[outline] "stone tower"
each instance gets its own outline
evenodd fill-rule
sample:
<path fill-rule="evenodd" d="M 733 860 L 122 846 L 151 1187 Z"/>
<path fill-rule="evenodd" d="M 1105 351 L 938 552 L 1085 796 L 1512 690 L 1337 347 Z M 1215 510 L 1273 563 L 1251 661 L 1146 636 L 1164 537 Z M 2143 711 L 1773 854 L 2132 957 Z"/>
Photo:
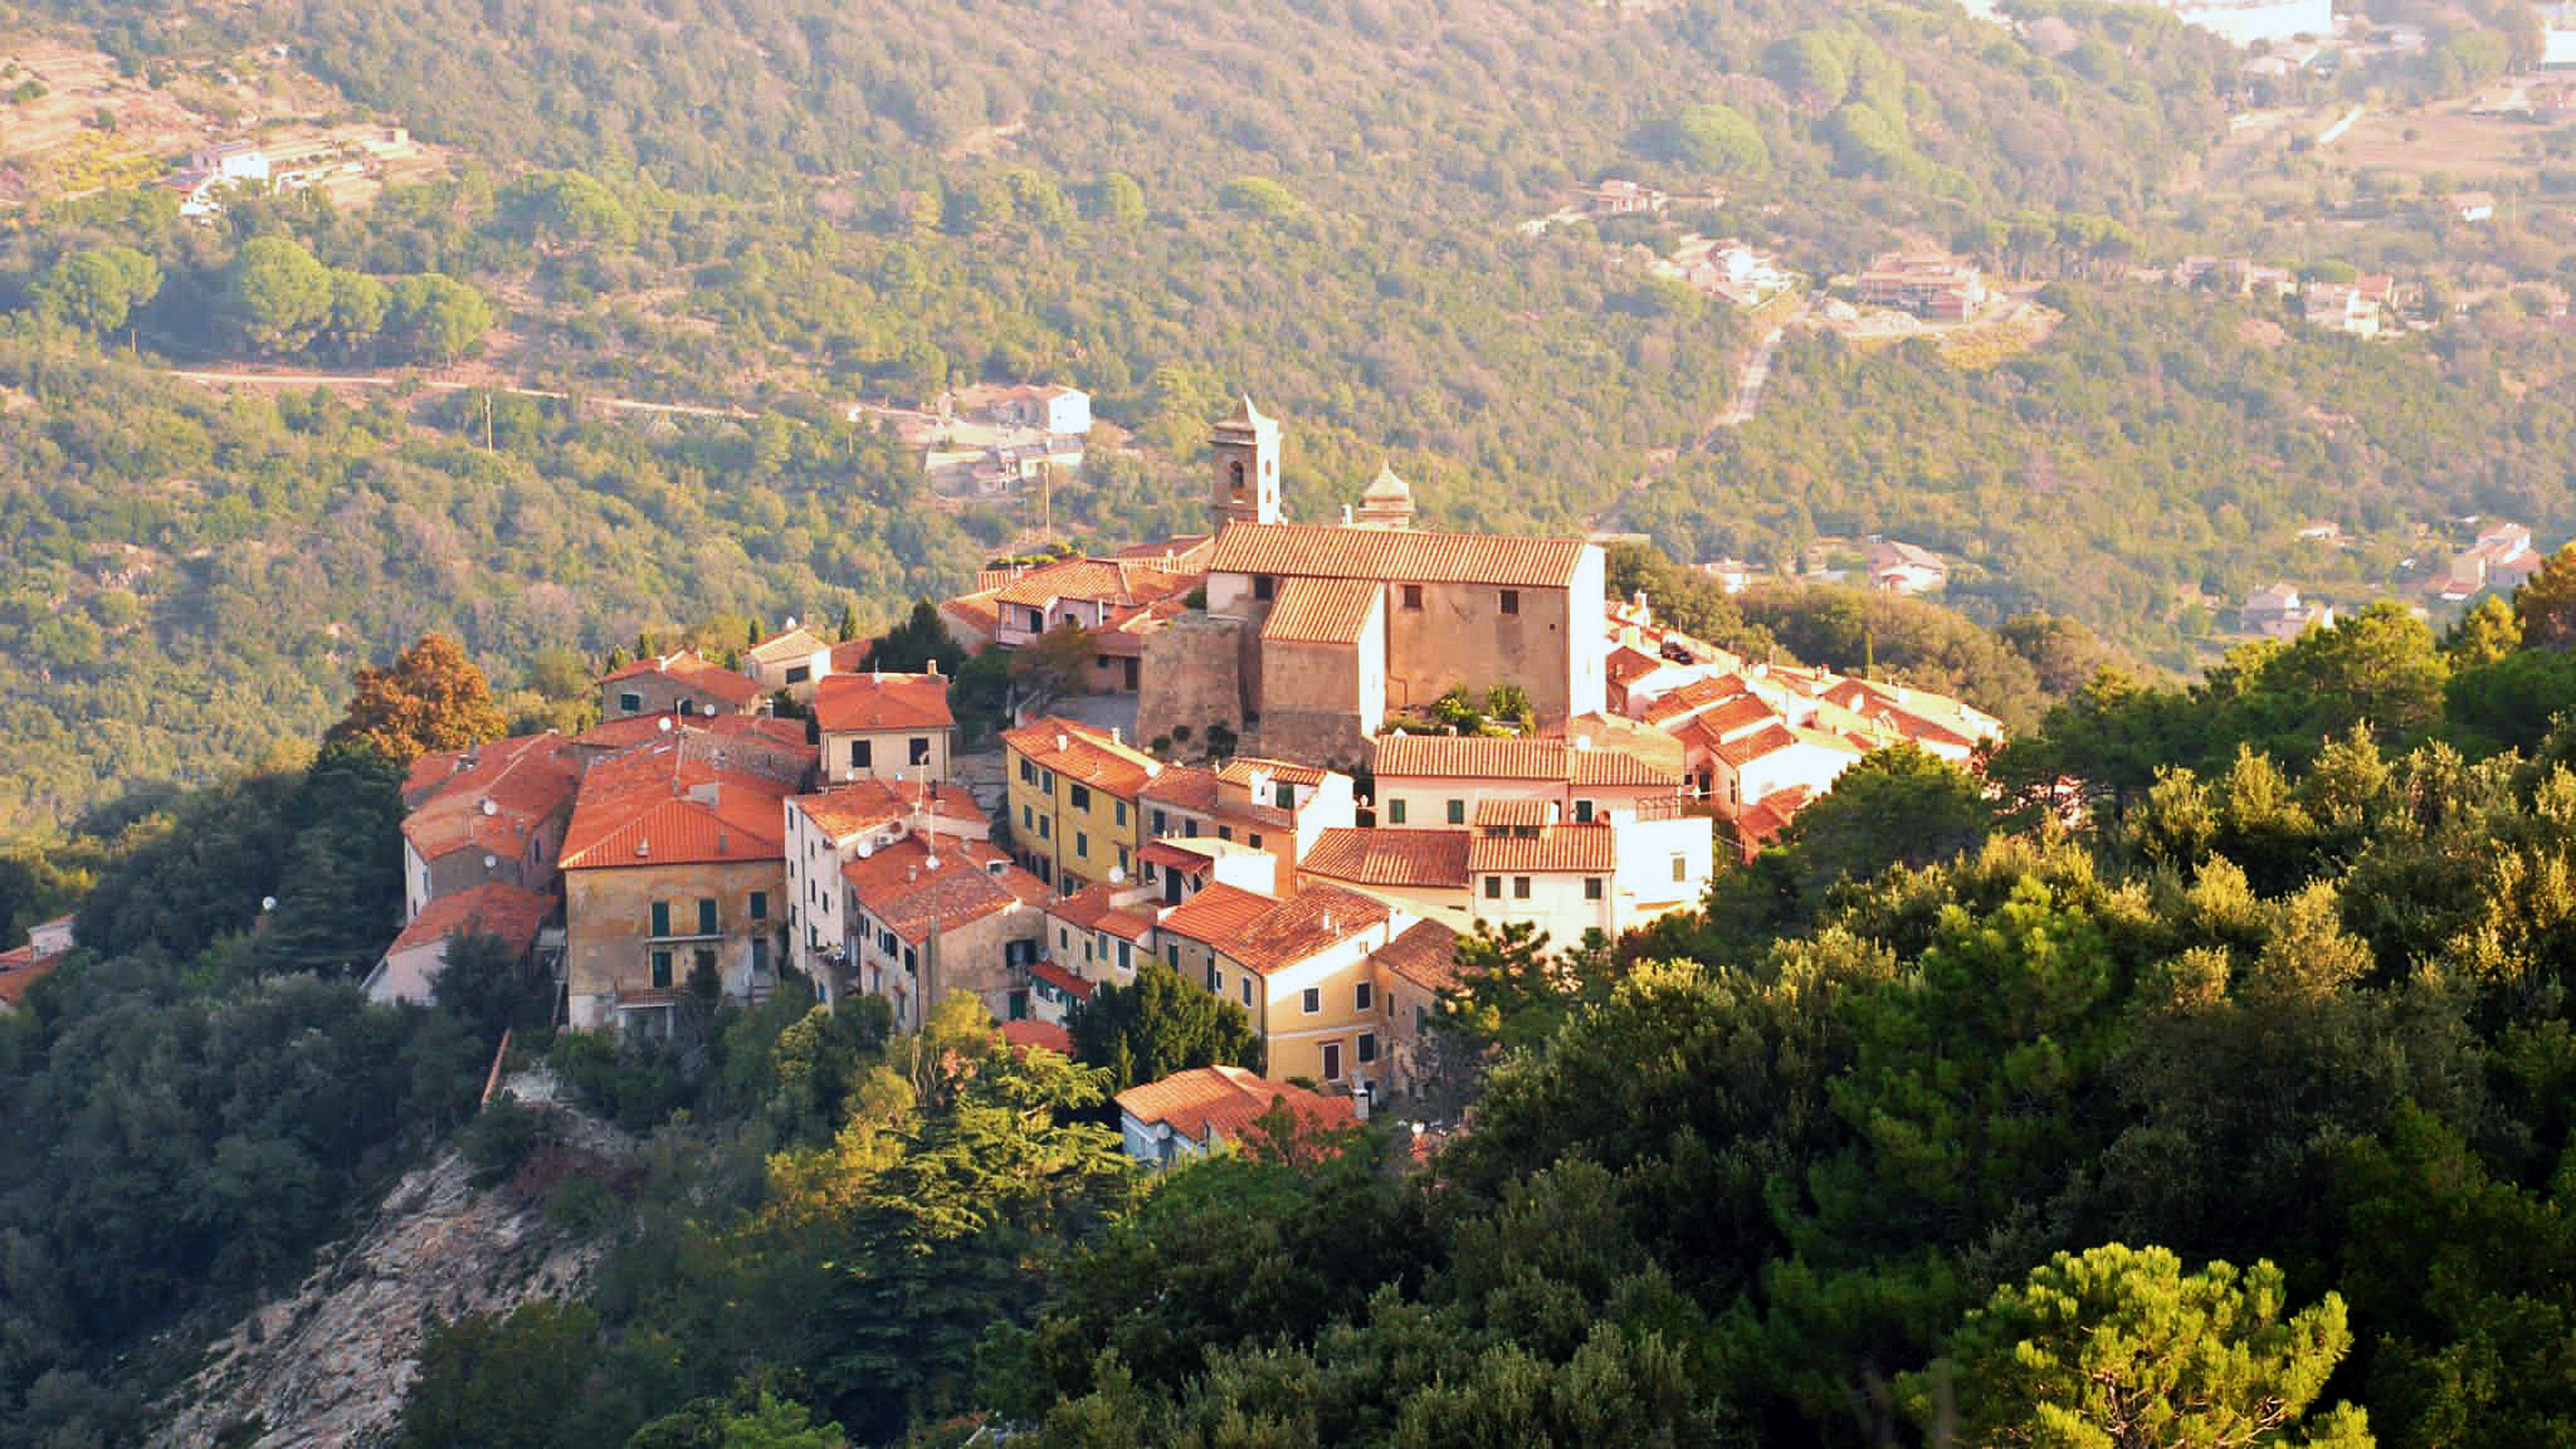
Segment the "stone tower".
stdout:
<path fill-rule="evenodd" d="M 1215 425 L 1212 438 L 1211 528 L 1220 532 L 1229 522 L 1272 524 L 1281 522 L 1279 472 L 1279 430 L 1276 421 L 1262 415 L 1245 396 L 1234 415 Z"/>

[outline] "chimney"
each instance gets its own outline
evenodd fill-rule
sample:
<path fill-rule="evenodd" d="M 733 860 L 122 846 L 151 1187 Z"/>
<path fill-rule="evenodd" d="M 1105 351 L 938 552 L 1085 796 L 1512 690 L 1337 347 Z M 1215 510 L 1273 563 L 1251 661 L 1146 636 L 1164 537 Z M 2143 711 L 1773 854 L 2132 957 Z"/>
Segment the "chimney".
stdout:
<path fill-rule="evenodd" d="M 919 865 L 907 866 L 907 883 L 916 883 L 919 875 Z"/>
<path fill-rule="evenodd" d="M 926 670 L 928 675 L 935 678 L 941 675 L 940 662 L 934 658 L 927 661 Z"/>
<path fill-rule="evenodd" d="M 1347 528 L 1353 526 L 1354 518 L 1353 507 L 1346 503 L 1341 506 L 1340 515 L 1340 526 Z"/>
<path fill-rule="evenodd" d="M 1122 727 L 1113 724 L 1110 732 L 1113 744 L 1123 744 L 1123 736 Z"/>
<path fill-rule="evenodd" d="M 1055 748 L 1060 754 L 1069 750 L 1069 739 L 1066 733 L 1059 731 L 1055 737 Z"/>

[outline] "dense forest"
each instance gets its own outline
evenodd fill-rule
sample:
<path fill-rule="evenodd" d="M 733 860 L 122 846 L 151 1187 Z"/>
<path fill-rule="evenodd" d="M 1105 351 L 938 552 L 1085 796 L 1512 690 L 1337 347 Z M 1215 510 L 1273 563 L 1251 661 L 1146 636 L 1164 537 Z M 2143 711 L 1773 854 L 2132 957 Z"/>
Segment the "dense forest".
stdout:
<path fill-rule="evenodd" d="M 971 1002 L 906 1037 L 797 993 L 714 1014 L 673 1048 L 559 1041 L 551 1055 L 596 1111 L 652 1138 L 637 1167 L 604 1177 L 521 1171 L 560 1129 L 504 1100 L 464 1133 L 490 1192 L 537 1193 L 551 1230 L 597 1238 L 606 1254 L 585 1295 L 437 1331 L 398 1431 L 407 1447 L 950 1443 L 997 1422 L 1046 1445 L 2264 1443 L 2514 1446 L 2551 1442 L 2571 1424 L 2571 1266 L 2567 872 L 2575 851 L 2576 552 L 2443 636 L 2390 607 L 2284 644 L 2249 645 L 2189 689 L 2100 676 L 1989 761 L 1993 787 L 1909 749 L 1873 755 L 1750 867 L 1720 875 L 1703 907 L 1625 941 L 1558 954 L 1523 935 L 1472 940 L 1435 1029 L 1454 1047 L 1472 1124 L 1426 1154 L 1395 1123 L 1315 1136 L 1282 1122 L 1238 1153 L 1151 1179 L 1124 1167 L 1099 1103 L 1133 1065 L 1240 1056 L 1241 1019 L 1148 981 L 1067 1059 L 1003 1048 Z M 79 900 L 85 949 L 0 1027 L 0 1107 L 26 1126 L 1 1157 L 0 1423 L 45 1449 L 127 1442 L 181 1356 L 167 1333 L 285 1278 L 391 1168 L 460 1119 L 513 987 L 469 969 L 428 1009 L 363 1007 L 345 978 L 350 922 L 381 918 L 393 891 L 391 778 L 370 732 L 345 726 L 310 764 L 245 777 L 0 870 L 0 916 L 20 920 Z M 2063 661 L 2028 625 L 2002 652 Z M 1768 626 L 1829 638 L 1837 627 L 1775 614 Z"/>

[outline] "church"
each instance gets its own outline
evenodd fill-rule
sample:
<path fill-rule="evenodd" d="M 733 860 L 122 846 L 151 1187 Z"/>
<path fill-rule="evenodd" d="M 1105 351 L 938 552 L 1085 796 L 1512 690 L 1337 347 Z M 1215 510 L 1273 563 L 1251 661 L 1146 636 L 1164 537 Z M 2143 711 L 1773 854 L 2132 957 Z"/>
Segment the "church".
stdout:
<path fill-rule="evenodd" d="M 1212 548 L 1207 565 L 1204 610 L 1180 617 L 1146 641 L 1137 734 L 1143 739 L 1222 722 L 1263 754 L 1317 762 L 1358 763 L 1389 716 L 1422 710 L 1455 687 L 1480 695 L 1497 684 L 1524 690 L 1543 730 L 1605 706 L 1604 555 L 1585 540 L 1507 538 L 1416 529 L 1409 486 L 1385 469 L 1337 524 L 1290 524 L 1280 507 L 1280 427 L 1246 400 L 1213 431 L 1210 468 Z"/>

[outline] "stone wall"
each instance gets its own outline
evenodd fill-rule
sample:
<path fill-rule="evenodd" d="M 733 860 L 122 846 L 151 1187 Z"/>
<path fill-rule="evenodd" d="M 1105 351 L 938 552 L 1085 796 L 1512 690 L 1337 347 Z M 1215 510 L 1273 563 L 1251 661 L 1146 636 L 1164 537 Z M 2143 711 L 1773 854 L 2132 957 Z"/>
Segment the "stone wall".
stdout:
<path fill-rule="evenodd" d="M 1190 732 L 1188 748 L 1175 747 L 1181 754 L 1195 754 L 1202 748 L 1210 726 L 1221 723 L 1239 735 L 1243 732 L 1243 658 L 1246 624 L 1243 620 L 1184 613 L 1162 629 L 1145 636 L 1134 741 L 1142 748 L 1184 726 Z"/>

